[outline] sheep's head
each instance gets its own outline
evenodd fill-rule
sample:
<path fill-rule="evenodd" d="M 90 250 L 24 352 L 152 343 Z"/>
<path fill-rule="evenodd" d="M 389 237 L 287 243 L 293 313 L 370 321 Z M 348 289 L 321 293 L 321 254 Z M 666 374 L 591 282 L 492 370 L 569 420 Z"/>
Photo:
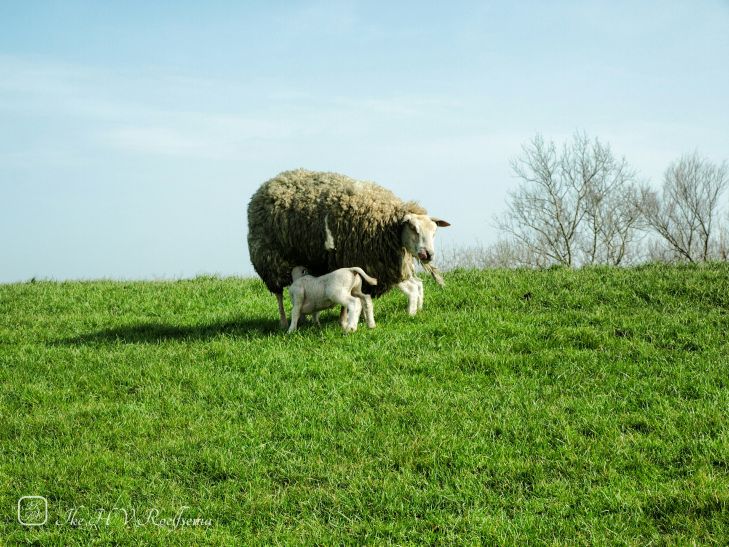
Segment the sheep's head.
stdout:
<path fill-rule="evenodd" d="M 447 221 L 421 214 L 408 213 L 404 217 L 401 238 L 403 247 L 422 262 L 427 263 L 433 259 L 435 254 L 434 243 L 434 238 L 437 227 L 446 227 L 451 225 Z"/>

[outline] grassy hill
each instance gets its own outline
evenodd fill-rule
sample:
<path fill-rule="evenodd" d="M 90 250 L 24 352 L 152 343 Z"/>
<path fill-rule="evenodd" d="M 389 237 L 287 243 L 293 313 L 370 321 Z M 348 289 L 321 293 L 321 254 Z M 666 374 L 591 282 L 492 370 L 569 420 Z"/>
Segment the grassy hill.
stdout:
<path fill-rule="evenodd" d="M 307 326 L 290 337 L 278 331 L 275 301 L 257 280 L 203 278 L 173 282 L 43 282 L 0 286 L 0 543 L 84 544 L 94 541 L 194 544 L 379 542 L 598 543 L 729 542 L 729 266 L 527 271 L 458 271 L 448 274 L 443 290 L 427 280 L 425 310 L 414 319 L 407 316 L 404 295 L 393 292 L 374 302 L 378 328 L 343 336 L 333 311 L 323 317 L 323 329 Z M 44 526 L 24 527 L 17 520 L 18 497 L 37 494 L 48 499 L 49 521 Z M 21 517 L 30 522 L 42 511 L 40 500 L 23 500 Z"/>

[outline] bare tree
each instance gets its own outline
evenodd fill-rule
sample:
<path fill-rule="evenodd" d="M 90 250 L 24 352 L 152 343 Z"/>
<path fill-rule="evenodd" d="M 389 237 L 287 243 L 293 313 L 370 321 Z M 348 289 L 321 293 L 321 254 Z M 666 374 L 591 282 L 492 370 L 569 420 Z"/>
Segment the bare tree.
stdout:
<path fill-rule="evenodd" d="M 581 231 L 583 258 L 583 264 L 603 264 L 618 265 L 633 258 L 630 248 L 638 235 L 638 230 L 642 217 L 638 204 L 639 192 L 635 184 L 636 172 L 629 166 L 624 158 L 616 159 L 609 147 L 596 140 L 591 145 L 585 140 L 581 147 L 588 152 L 588 157 L 580 163 L 589 165 L 592 176 L 584 182 L 588 189 L 584 216 L 585 229 Z"/>
<path fill-rule="evenodd" d="M 719 226 L 718 230 L 716 255 L 719 260 L 724 261 L 729 261 L 729 209 L 725 213 L 723 221 Z"/>
<path fill-rule="evenodd" d="M 718 237 L 721 232 L 716 226 L 719 198 L 729 183 L 729 171 L 726 162 L 716 165 L 695 153 L 683 157 L 669 167 L 665 173 L 661 194 L 646 188 L 642 189 L 641 209 L 649 226 L 661 237 L 674 257 L 690 262 L 700 262 L 720 257 L 722 243 Z"/>
<path fill-rule="evenodd" d="M 528 248 L 538 260 L 542 258 L 552 263 L 572 265 L 574 260 L 574 253 L 578 226 L 584 214 L 582 203 L 586 196 L 584 190 L 574 184 L 574 179 L 563 172 L 563 165 L 553 142 L 545 143 L 541 135 L 537 135 L 531 142 L 522 148 L 522 156 L 512 161 L 512 170 L 523 181 L 518 189 L 510 193 L 507 213 L 500 223 L 500 227 Z"/>
<path fill-rule="evenodd" d="M 635 249 L 635 245 L 642 235 L 643 219 L 639 202 L 641 193 L 632 181 L 634 176 L 633 172 L 625 172 L 626 166 L 623 161 L 615 170 L 615 177 L 608 186 L 599 185 L 591 194 L 587 203 L 584 254 L 584 263 L 619 265 L 631 262 L 638 258 Z"/>
<path fill-rule="evenodd" d="M 518 243 L 528 248 L 536 265 L 557 264 L 571 265 L 603 263 L 620 264 L 625 260 L 637 232 L 640 212 L 635 203 L 638 192 L 634 183 L 635 173 L 623 158 L 616 158 L 608 145 L 589 139 L 585 134 L 576 133 L 570 143 L 565 144 L 559 154 L 553 141 L 548 143 L 539 135 L 522 148 L 522 155 L 512 162 L 512 169 L 521 182 L 518 189 L 510 193 L 507 212 L 498 222 L 499 227 L 506 232 Z"/>

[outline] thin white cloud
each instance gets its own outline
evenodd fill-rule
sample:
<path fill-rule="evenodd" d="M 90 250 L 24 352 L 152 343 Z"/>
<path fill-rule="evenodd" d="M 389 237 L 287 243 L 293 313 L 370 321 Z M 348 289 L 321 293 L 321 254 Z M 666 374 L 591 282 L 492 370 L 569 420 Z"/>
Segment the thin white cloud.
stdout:
<path fill-rule="evenodd" d="M 294 129 L 291 124 L 244 118 L 236 116 L 212 115 L 188 112 L 157 112 L 149 117 L 154 123 L 146 123 L 142 120 L 133 120 L 130 124 L 112 128 L 102 133 L 101 140 L 113 149 L 123 152 L 156 155 L 182 156 L 204 159 L 240 159 L 253 142 L 286 140 L 294 135 Z"/>
<path fill-rule="evenodd" d="M 110 132 L 107 136 L 107 142 L 114 147 L 126 151 L 178 156 L 190 156 L 188 155 L 214 157 L 215 155 L 207 142 L 200 138 L 196 139 L 179 131 L 163 127 L 127 127 Z"/>
<path fill-rule="evenodd" d="M 355 31 L 358 22 L 355 11 L 356 4 L 351 1 L 328 2 L 318 1 L 292 6 L 288 6 L 281 12 L 277 18 L 282 27 L 288 32 L 298 37 L 311 33 L 330 35 L 346 34 Z"/>
<path fill-rule="evenodd" d="M 180 74 L 118 73 L 101 68 L 49 63 L 39 60 L 0 56 L 0 71 L 7 76 L 0 81 L 0 117 L 4 111 L 15 116 L 43 116 L 48 119 L 73 120 L 79 149 L 105 148 L 113 152 L 209 159 L 240 159 L 254 142 L 258 144 L 274 141 L 284 143 L 295 140 L 358 138 L 374 138 L 395 118 L 409 123 L 416 119 L 447 119 L 460 107 L 456 102 L 435 97 L 403 96 L 364 97 L 318 96 L 290 87 L 283 88 L 272 82 L 263 87 L 244 86 L 237 82 L 193 78 Z M 237 105 L 235 111 L 222 111 L 206 106 L 211 96 L 226 98 L 220 104 Z"/>

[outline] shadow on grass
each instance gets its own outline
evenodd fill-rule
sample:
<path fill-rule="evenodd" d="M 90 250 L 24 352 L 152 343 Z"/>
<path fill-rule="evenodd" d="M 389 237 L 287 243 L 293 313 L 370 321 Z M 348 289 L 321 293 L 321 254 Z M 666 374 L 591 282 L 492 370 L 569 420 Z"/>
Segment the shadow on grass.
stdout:
<path fill-rule="evenodd" d="M 195 325 L 175 325 L 152 322 L 133 324 L 110 328 L 57 341 L 60 345 L 80 345 L 104 343 L 156 343 L 173 340 L 185 341 L 206 340 L 222 335 L 244 338 L 258 338 L 281 332 L 278 321 L 242 318 L 234 320 Z"/>

